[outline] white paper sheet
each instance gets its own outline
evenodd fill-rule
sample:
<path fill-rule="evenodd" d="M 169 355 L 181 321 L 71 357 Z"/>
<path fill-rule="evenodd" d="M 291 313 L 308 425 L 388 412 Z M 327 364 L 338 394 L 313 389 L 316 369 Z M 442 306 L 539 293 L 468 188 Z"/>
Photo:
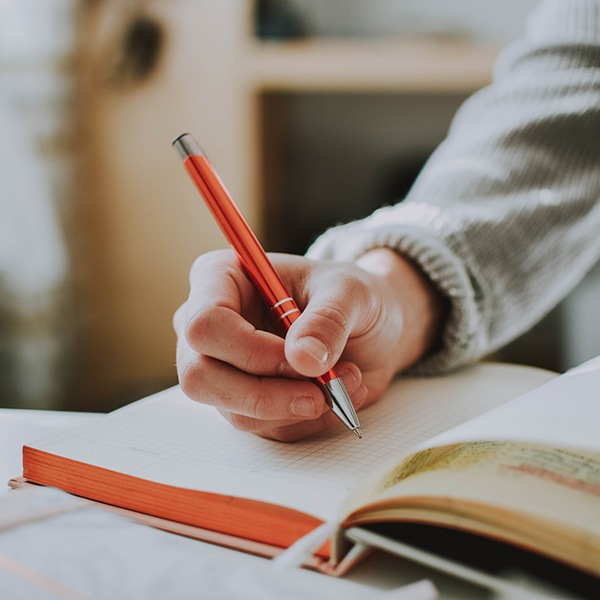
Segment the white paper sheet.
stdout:
<path fill-rule="evenodd" d="M 539 387 L 489 412 L 437 436 L 428 442 L 425 446 L 439 446 L 466 441 L 491 440 L 504 440 L 521 441 L 544 444 L 561 448 L 573 448 L 595 452 L 600 452 L 600 357 L 596 357 Z"/>

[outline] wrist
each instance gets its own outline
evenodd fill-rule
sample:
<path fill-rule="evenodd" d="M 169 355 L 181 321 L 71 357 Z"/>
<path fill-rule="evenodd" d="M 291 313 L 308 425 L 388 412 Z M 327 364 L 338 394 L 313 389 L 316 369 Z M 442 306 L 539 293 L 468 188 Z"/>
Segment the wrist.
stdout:
<path fill-rule="evenodd" d="M 412 261 L 389 248 L 377 248 L 366 253 L 356 260 L 357 266 L 374 275 L 381 277 L 389 286 L 402 314 L 402 331 L 398 341 L 398 346 L 396 372 L 404 369 L 436 351 L 441 346 L 441 332 L 449 309 L 447 300 L 422 270 Z"/>

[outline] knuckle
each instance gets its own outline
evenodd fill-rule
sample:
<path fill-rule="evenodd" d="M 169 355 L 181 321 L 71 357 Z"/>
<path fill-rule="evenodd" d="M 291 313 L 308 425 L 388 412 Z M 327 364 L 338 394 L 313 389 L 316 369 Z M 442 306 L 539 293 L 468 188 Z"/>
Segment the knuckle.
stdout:
<path fill-rule="evenodd" d="M 211 257 L 207 254 L 202 254 L 195 259 L 190 269 L 190 273 L 189 277 L 191 285 L 194 281 L 199 278 L 206 268 L 206 266 L 211 262 Z"/>
<path fill-rule="evenodd" d="M 237 361 L 237 365 L 242 371 L 260 376 L 277 374 L 285 367 L 283 357 L 273 356 L 271 349 L 262 345 L 254 344 L 249 348 L 241 348 Z M 260 385 L 265 386 L 265 382 L 263 380 Z"/>
<path fill-rule="evenodd" d="M 291 428 L 287 426 L 279 426 L 269 430 L 268 432 L 263 435 L 277 441 L 285 443 L 289 443 L 297 440 Z"/>
<path fill-rule="evenodd" d="M 250 417 L 236 413 L 229 412 L 226 417 L 233 427 L 241 431 L 247 432 L 251 432 L 255 431 L 256 427 L 255 420 Z"/>
<path fill-rule="evenodd" d="M 194 261 L 190 270 L 190 282 L 202 277 L 206 270 L 230 261 L 232 256 L 232 251 L 225 249 L 221 249 L 212 251 L 199 255 Z"/>
<path fill-rule="evenodd" d="M 328 331 L 336 331 L 334 332 L 346 331 L 348 327 L 348 318 L 341 310 L 336 307 L 330 306 L 321 306 L 315 310 L 314 314 L 321 322 L 321 326 L 325 328 Z"/>
<path fill-rule="evenodd" d="M 240 357 L 240 369 L 247 373 L 254 373 L 258 372 L 259 367 L 260 363 L 260 359 L 253 353 L 249 352 Z"/>
<path fill-rule="evenodd" d="M 179 373 L 179 377 L 178 377 L 181 390 L 183 391 L 185 395 L 192 399 L 196 399 L 198 392 L 202 387 L 203 375 L 203 370 L 198 363 L 191 362 L 181 367 Z"/>
<path fill-rule="evenodd" d="M 184 321 L 185 317 L 186 305 L 185 301 L 184 303 L 180 305 L 173 315 L 172 324 L 174 331 L 179 335 L 183 328 Z"/>
<path fill-rule="evenodd" d="M 211 307 L 206 309 L 202 308 L 197 311 L 188 323 L 185 334 L 189 345 L 197 351 L 201 352 L 206 342 L 209 338 L 216 322 L 218 325 L 218 308 Z"/>
<path fill-rule="evenodd" d="M 254 419 L 265 419 L 267 416 L 266 408 L 270 405 L 270 396 L 264 377 L 259 377 L 256 384 L 248 388 L 246 395 L 242 398 L 242 405 L 244 414 Z"/>

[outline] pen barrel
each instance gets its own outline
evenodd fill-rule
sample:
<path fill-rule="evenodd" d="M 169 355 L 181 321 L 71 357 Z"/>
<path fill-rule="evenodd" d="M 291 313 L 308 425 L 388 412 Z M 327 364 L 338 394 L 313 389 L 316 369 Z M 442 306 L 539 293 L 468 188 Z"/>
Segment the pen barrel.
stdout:
<path fill-rule="evenodd" d="M 339 379 L 339 376 L 335 370 L 331 368 L 328 372 L 316 378 L 321 385 L 324 385 L 335 379 Z"/>
<path fill-rule="evenodd" d="M 288 297 L 278 301 L 270 307 L 273 313 L 273 317 L 276 322 L 284 327 L 285 330 L 287 331 L 295 320 L 300 316 L 301 312 L 293 298 Z"/>
<path fill-rule="evenodd" d="M 300 310 L 288 292 L 261 245 L 204 153 L 189 134 L 182 134 L 172 143 L 183 160 L 187 171 L 219 226 L 238 257 L 248 276 L 271 309 L 278 324 L 287 331 L 300 315 Z M 360 438 L 359 422 L 349 396 L 341 379 L 333 369 L 315 379 L 322 387 L 327 403 L 340 420 Z"/>
<path fill-rule="evenodd" d="M 185 158 L 184 165 L 216 221 L 241 262 L 246 272 L 271 308 L 275 322 L 287 331 L 295 320 L 300 316 L 301 312 L 270 262 L 264 250 L 210 162 L 203 154 L 193 154 Z M 316 379 L 322 386 L 339 377 L 337 373 L 332 369 Z"/>
<path fill-rule="evenodd" d="M 249 277 L 263 296 L 267 304 L 275 311 L 276 317 L 287 330 L 300 313 L 299 309 L 290 296 L 279 276 L 271 264 L 263 248 L 207 158 L 202 155 L 195 154 L 185 157 L 184 165 L 216 221 L 241 262 Z"/>

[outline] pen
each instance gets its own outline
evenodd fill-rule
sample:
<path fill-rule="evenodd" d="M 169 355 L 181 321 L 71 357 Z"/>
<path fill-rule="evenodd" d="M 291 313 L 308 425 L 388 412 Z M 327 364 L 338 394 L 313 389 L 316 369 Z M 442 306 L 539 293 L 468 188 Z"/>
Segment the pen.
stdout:
<path fill-rule="evenodd" d="M 268 307 L 272 309 L 274 315 L 287 331 L 300 314 L 300 310 L 286 289 L 255 235 L 226 189 L 206 155 L 191 135 L 187 133 L 181 135 L 174 140 L 173 145 L 181 158 L 187 171 L 228 241 L 236 253 L 250 279 L 263 297 Z M 341 378 L 332 369 L 316 379 L 324 394 L 328 405 L 345 426 L 361 438 L 362 434 L 356 413 Z"/>

